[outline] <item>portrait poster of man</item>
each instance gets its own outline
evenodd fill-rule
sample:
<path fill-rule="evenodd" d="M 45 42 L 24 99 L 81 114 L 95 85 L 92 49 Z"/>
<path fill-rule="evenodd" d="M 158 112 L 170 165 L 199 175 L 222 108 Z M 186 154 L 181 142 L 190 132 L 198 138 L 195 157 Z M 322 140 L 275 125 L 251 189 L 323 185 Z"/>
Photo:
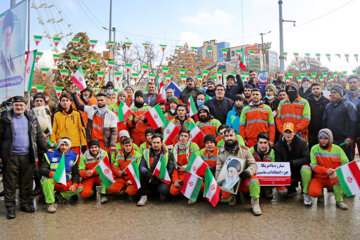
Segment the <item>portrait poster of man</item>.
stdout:
<path fill-rule="evenodd" d="M 245 160 L 239 157 L 233 156 L 229 156 L 226 160 L 221 170 L 217 180 L 218 184 L 219 185 L 221 190 L 234 194 L 236 194 L 238 190 L 240 182 L 241 181 L 239 177 L 240 173 L 244 170 L 245 166 Z"/>
<path fill-rule="evenodd" d="M 1 48 L 0 51 L 0 102 L 1 102 L 15 95 L 24 95 L 24 90 L 23 81 L 24 77 L 25 45 L 26 21 L 26 12 L 27 2 L 25 0 L 20 2 L 16 5 L 3 13 L 0 14 L 0 34 L 1 32 L 0 43 Z"/>
<path fill-rule="evenodd" d="M 261 71 L 258 73 L 258 77 L 259 85 L 265 85 L 269 84 L 268 79 L 268 71 Z"/>

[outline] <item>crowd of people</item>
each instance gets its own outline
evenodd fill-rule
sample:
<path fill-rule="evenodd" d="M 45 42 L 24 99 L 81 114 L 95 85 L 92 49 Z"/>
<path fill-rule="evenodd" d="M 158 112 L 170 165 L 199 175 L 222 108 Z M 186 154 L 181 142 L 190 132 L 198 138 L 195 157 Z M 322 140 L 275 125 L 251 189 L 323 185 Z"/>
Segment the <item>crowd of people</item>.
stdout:
<path fill-rule="evenodd" d="M 108 203 L 110 194 L 124 194 L 131 200 L 136 199 L 138 206 L 145 206 L 149 196 L 158 196 L 162 201 L 178 195 L 183 188 L 187 165 L 194 152 L 203 159 L 217 180 L 228 156 L 236 156 L 245 160 L 245 168 L 238 176 L 240 183 L 234 194 L 222 189 L 219 196 L 220 200 L 232 206 L 236 204 L 238 192 L 249 193 L 253 214 L 257 216 L 262 214 L 259 202 L 260 195 L 270 199 L 274 193 L 288 198 L 302 192 L 305 206 L 311 206 L 314 199 L 322 195 L 324 187 L 334 192 L 337 207 L 346 211 L 348 207 L 343 198 L 343 192 L 335 172 L 336 168 L 353 160 L 358 137 L 360 106 L 359 77 L 349 75 L 347 82 L 333 85 L 330 89 L 330 96 L 324 96 L 321 84 L 316 82 L 310 84 L 309 78 L 303 77 L 300 83 L 292 82 L 287 85 L 281 72 L 277 73 L 271 83 L 263 85 L 258 81 L 256 72 L 250 71 L 249 80 L 245 84 L 239 74 L 226 76 L 226 85 L 218 84 L 212 79 L 205 81 L 201 87 L 196 86 L 194 79 L 188 76 L 184 89 L 177 98 L 171 88 L 166 88 L 166 100 L 158 96 L 154 82 L 147 82 L 146 93 L 141 90 L 134 91 L 132 85 L 116 93 L 112 82 L 108 82 L 95 96 L 89 87 L 77 94 L 74 87 L 64 88 L 58 103 L 52 102 L 49 92 L 37 93 L 32 99 L 31 109 L 27 108 L 27 101 L 21 96 L 14 97 L 3 103 L 0 121 L 0 160 L 3 165 L 3 179 L 5 203 L 8 219 L 15 218 L 16 188 L 20 194 L 20 210 L 29 213 L 35 212 L 33 199 L 36 194 L 46 203 L 48 212 L 56 212 L 55 201 L 62 203 L 96 196 L 96 188 L 100 193 L 101 204 Z M 291 184 L 287 186 L 261 187 L 258 179 L 256 162 L 290 162 Z M 144 114 L 158 104 L 164 115 L 179 130 L 171 145 L 164 143 L 163 127 L 154 130 Z M 115 182 L 106 188 L 95 168 L 104 158 L 108 157 Z M 153 173 L 159 161 L 164 161 L 171 182 L 163 182 Z M 66 185 L 58 183 L 53 179 L 62 157 L 65 158 Z M 140 190 L 125 170 L 134 161 L 138 165 L 141 185 Z M 192 141 L 189 127 L 193 122 L 205 135 L 196 142 Z M 123 104 L 131 109 L 132 115 L 123 121 L 119 121 Z M 192 97 L 198 112 L 190 117 L 187 103 Z M 51 124 L 35 113 L 40 108 L 45 108 Z M 195 200 L 189 199 L 187 204 L 196 204 Z M 227 168 L 239 168 L 235 163 Z"/>

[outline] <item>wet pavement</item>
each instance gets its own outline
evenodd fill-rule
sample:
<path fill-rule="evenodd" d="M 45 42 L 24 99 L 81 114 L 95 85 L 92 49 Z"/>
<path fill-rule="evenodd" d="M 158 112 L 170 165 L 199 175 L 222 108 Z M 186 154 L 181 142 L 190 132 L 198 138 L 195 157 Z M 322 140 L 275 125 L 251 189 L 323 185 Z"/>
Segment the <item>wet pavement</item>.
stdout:
<path fill-rule="evenodd" d="M 300 194 L 292 198 L 281 198 L 274 201 L 262 198 L 260 203 L 264 215 L 257 217 L 253 216 L 251 210 L 250 199 L 245 199 L 244 203 L 239 202 L 234 208 L 221 203 L 214 209 L 206 200 L 201 200 L 195 205 L 189 207 L 184 197 L 180 196 L 176 199 L 164 202 L 150 199 L 145 207 L 136 207 L 136 201 L 130 201 L 119 196 L 112 196 L 109 203 L 101 205 L 99 199 L 87 200 L 80 199 L 77 203 L 57 204 L 58 208 L 55 214 L 47 213 L 47 205 L 37 203 L 36 212 L 32 214 L 16 211 L 17 218 L 7 221 L 3 198 L 0 198 L 0 239 L 152 239 L 281 239 L 360 239 L 360 196 L 344 199 L 349 206 L 348 212 L 336 208 L 333 193 L 324 193 L 324 200 L 310 207 L 305 207 L 302 202 L 302 198 Z"/>

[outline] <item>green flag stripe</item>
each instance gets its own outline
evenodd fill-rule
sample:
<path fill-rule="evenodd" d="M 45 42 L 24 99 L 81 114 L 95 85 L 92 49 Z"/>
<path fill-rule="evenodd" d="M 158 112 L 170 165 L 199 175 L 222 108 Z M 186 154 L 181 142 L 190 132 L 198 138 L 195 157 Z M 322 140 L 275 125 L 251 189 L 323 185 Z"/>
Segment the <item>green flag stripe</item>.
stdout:
<path fill-rule="evenodd" d="M 343 173 L 341 169 L 342 168 L 340 168 L 336 170 L 336 173 L 341 186 L 343 190 L 346 195 L 347 196 L 351 196 L 353 195 L 350 189 L 346 183 L 346 181 L 343 175 Z"/>

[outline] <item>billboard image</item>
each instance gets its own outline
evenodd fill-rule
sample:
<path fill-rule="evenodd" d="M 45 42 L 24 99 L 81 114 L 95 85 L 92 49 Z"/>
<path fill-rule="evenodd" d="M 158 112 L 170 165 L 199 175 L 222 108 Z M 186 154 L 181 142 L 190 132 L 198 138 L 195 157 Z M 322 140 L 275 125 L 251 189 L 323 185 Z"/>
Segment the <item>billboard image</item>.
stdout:
<path fill-rule="evenodd" d="M 26 24 L 27 2 L 24 0 L 8 10 L 0 14 L 0 34 L 1 32 L 0 42 L 0 103 L 10 97 L 17 95 L 24 96 L 24 88 L 23 84 L 24 74 L 24 64 Z"/>

